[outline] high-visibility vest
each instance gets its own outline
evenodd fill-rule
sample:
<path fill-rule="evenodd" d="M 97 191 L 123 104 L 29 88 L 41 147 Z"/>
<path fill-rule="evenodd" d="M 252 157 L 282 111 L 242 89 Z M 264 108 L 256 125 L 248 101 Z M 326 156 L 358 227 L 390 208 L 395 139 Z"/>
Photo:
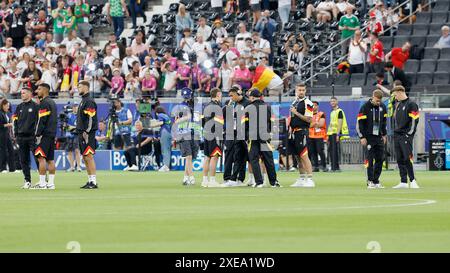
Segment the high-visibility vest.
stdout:
<path fill-rule="evenodd" d="M 348 125 L 346 119 L 345 113 L 342 109 L 338 108 L 339 109 L 333 110 L 330 114 L 330 126 L 329 124 L 327 135 L 340 134 L 340 139 L 348 139 L 349 137 L 349 132 Z M 341 132 L 338 132 L 338 117 L 340 112 L 342 112 L 343 116 L 343 120 L 342 125 Z"/>
<path fill-rule="evenodd" d="M 388 117 L 392 117 L 393 115 L 394 110 L 395 98 L 395 97 L 393 93 L 389 99 L 388 104 Z"/>
<path fill-rule="evenodd" d="M 324 124 L 321 128 L 311 127 L 309 130 L 309 137 L 312 138 L 318 139 L 319 138 L 326 139 L 327 135 L 326 126 L 326 120 Z M 320 119 L 324 117 L 324 113 L 323 112 L 319 112 L 316 114 L 314 114 L 313 118 L 312 118 L 315 123 L 319 123 Z"/>

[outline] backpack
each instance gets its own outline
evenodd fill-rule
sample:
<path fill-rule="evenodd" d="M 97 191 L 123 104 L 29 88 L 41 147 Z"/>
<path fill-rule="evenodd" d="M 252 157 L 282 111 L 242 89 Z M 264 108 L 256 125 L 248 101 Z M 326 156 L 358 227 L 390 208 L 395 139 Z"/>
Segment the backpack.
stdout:
<path fill-rule="evenodd" d="M 412 45 L 411 49 L 410 50 L 410 59 L 413 59 L 420 60 L 424 58 L 424 53 L 425 49 L 422 47 L 417 46 L 419 45 Z"/>

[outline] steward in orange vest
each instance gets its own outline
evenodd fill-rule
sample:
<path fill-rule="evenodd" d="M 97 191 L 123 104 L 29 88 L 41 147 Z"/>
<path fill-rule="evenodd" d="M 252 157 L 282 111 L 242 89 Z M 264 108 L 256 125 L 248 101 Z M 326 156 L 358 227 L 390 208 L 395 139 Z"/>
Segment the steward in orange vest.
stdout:
<path fill-rule="evenodd" d="M 319 157 L 320 159 L 320 164 L 323 171 L 325 172 L 327 171 L 326 164 L 326 160 L 324 150 L 324 143 L 327 139 L 327 132 L 326 117 L 324 112 L 319 111 L 319 102 L 313 100 L 313 116 L 309 131 L 309 152 L 314 169 L 313 168 L 314 173 L 319 171 Z"/>

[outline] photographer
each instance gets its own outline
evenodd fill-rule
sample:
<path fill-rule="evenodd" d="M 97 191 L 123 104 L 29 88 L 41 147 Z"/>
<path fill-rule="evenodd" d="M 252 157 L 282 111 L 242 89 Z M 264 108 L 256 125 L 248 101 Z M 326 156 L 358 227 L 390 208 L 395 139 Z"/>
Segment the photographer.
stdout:
<path fill-rule="evenodd" d="M 296 40 L 295 35 L 291 35 L 285 45 L 286 52 L 288 56 L 288 71 L 284 77 L 288 76 L 292 76 L 292 80 L 295 85 L 301 81 L 301 71 L 303 60 L 308 51 L 307 43 L 303 36 L 299 33 L 298 39 L 300 40 L 301 44 Z M 293 43 L 293 47 L 291 47 L 291 43 Z"/>
<path fill-rule="evenodd" d="M 124 154 L 126 158 L 128 166 L 123 171 L 139 171 L 136 161 L 136 157 L 139 153 L 139 149 L 141 155 L 147 155 L 151 153 L 153 149 L 152 143 L 154 136 L 154 132 L 149 129 L 144 129 L 143 125 L 141 121 L 136 121 L 135 126 L 137 134 L 136 141 L 138 144 L 134 147 L 125 150 Z"/>
<path fill-rule="evenodd" d="M 123 108 L 123 104 L 119 99 L 113 101 L 113 107 L 110 114 L 110 119 L 113 119 L 113 123 L 115 127 L 114 131 L 115 129 L 113 141 L 114 145 L 114 150 L 122 150 L 125 148 L 130 147 L 131 143 L 131 134 L 132 114 L 130 110 L 126 108 Z"/>
<path fill-rule="evenodd" d="M 78 105 L 79 104 L 75 103 L 71 106 L 65 107 L 64 114 L 66 119 L 64 123 L 63 128 L 65 132 L 66 140 L 64 148 L 67 154 L 70 166 L 67 172 L 74 172 L 76 167 L 78 173 L 82 171 L 80 164 L 81 158 L 79 147 L 78 138 L 76 131 L 76 126 L 77 116 L 76 114 L 78 110 Z M 75 153 L 75 158 L 73 157 Z"/>

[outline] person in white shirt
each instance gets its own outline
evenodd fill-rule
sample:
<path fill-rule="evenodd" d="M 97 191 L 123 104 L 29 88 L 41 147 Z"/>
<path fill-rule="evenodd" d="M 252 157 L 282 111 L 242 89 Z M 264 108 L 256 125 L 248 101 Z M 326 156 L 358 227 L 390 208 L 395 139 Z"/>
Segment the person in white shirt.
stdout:
<path fill-rule="evenodd" d="M 19 51 L 19 57 L 22 57 L 24 53 L 28 53 L 31 57 L 34 57 L 35 53 L 35 49 L 31 44 L 31 38 L 30 36 L 26 36 L 24 39 L 24 45 Z"/>
<path fill-rule="evenodd" d="M 222 60 L 222 64 L 225 60 L 230 66 L 234 67 L 236 64 L 238 57 L 234 52 L 230 50 L 229 45 L 228 43 L 224 41 L 224 42 L 221 43 L 220 48 L 219 55 L 217 60 Z"/>
<path fill-rule="evenodd" d="M 231 88 L 232 84 L 232 79 L 233 71 L 230 66 L 227 62 L 223 62 L 222 65 L 221 69 L 219 71 L 219 76 L 218 85 L 224 93 L 228 93 Z"/>
<path fill-rule="evenodd" d="M 151 64 L 151 58 L 150 56 L 146 56 L 144 60 L 144 66 L 142 66 L 139 75 L 139 79 L 141 82 L 144 78 L 147 71 L 150 71 L 150 73 L 155 79 L 159 79 L 160 76 L 156 68 L 152 65 Z"/>
<path fill-rule="evenodd" d="M 77 36 L 77 31 L 75 30 L 70 31 L 68 35 L 65 39 L 64 37 L 63 41 L 60 43 L 66 45 L 67 50 L 70 56 L 73 53 L 75 46 L 77 43 L 80 44 L 81 49 L 86 47 L 86 42 L 78 37 Z"/>
<path fill-rule="evenodd" d="M 236 35 L 235 40 L 236 47 L 240 54 L 243 54 L 243 52 L 246 46 L 246 42 L 245 40 L 252 37 L 251 33 L 247 31 L 246 26 L 246 24 L 241 22 L 239 25 L 239 33 Z"/>
<path fill-rule="evenodd" d="M 191 30 L 188 28 L 186 28 L 183 32 L 184 37 L 181 39 L 180 43 L 180 47 L 184 52 L 189 54 L 193 52 L 193 48 L 192 47 L 195 42 L 194 38 L 191 37 Z"/>
<path fill-rule="evenodd" d="M 317 23 L 318 22 L 323 22 L 325 23 L 331 21 L 332 19 L 337 20 L 339 11 L 336 5 L 333 1 L 329 0 L 327 0 L 320 2 L 315 8 L 313 4 L 308 4 L 306 11 L 306 16 L 305 21 L 309 21 L 311 18 L 313 14 L 315 14 Z"/>
<path fill-rule="evenodd" d="M 355 73 L 364 73 L 364 68 L 365 58 L 367 51 L 367 45 L 362 38 L 361 32 L 360 30 L 356 30 L 353 38 L 352 39 L 350 43 L 349 50 L 348 61 L 350 65 L 350 74 Z"/>
<path fill-rule="evenodd" d="M 202 36 L 204 41 L 207 41 L 211 36 L 212 32 L 212 28 L 206 24 L 206 18 L 202 17 L 200 17 L 199 20 L 199 25 L 197 29 L 197 35 L 201 35 Z"/>
<path fill-rule="evenodd" d="M 42 74 L 41 78 L 37 83 L 37 85 L 44 83 L 48 84 L 50 86 L 50 90 L 52 93 L 55 89 L 56 91 L 56 81 L 57 83 L 56 73 L 52 68 L 49 61 L 45 61 L 41 64 L 42 70 Z"/>
<path fill-rule="evenodd" d="M 203 36 L 197 34 L 197 40 L 193 45 L 193 50 L 196 54 L 197 58 L 197 63 L 201 64 L 203 62 L 208 59 L 209 56 L 213 53 L 212 50 L 210 43 L 203 40 Z"/>
<path fill-rule="evenodd" d="M 278 11 L 282 24 L 282 29 L 284 29 L 285 24 L 288 23 L 289 19 L 290 12 L 291 10 L 292 0 L 279 0 L 278 3 Z"/>
<path fill-rule="evenodd" d="M 113 60 L 116 59 L 112 54 L 112 50 L 111 46 L 107 45 L 106 47 L 105 45 L 105 58 L 104 56 L 103 61 L 104 65 L 110 65 L 108 66 L 112 67 Z"/>
<path fill-rule="evenodd" d="M 291 35 L 285 45 L 286 52 L 288 56 L 287 61 L 288 72 L 282 77 L 290 79 L 286 82 L 286 86 L 289 86 L 290 80 L 295 84 L 301 82 L 301 71 L 303 60 L 308 51 L 308 46 L 306 41 L 300 33 L 298 37 L 302 45 L 295 41 L 295 35 Z M 294 43 L 292 49 L 289 44 Z"/>
<path fill-rule="evenodd" d="M 162 72 L 164 73 L 165 77 L 163 89 L 166 91 L 173 91 L 176 89 L 177 81 L 177 71 L 173 70 L 169 62 L 166 62 L 162 67 Z"/>
<path fill-rule="evenodd" d="M 220 19 L 216 19 L 214 22 L 214 27 L 213 33 L 216 39 L 215 41 L 217 45 L 218 45 L 227 38 L 228 38 L 228 34 L 227 30 L 223 27 L 223 24 L 221 20 Z"/>
<path fill-rule="evenodd" d="M 13 41 L 12 38 L 8 37 L 5 41 L 5 46 L 1 48 L 0 49 L 0 61 L 2 66 L 6 67 L 7 65 L 7 64 L 8 55 L 11 51 L 15 57 L 18 57 L 18 52 L 16 48 L 11 45 L 13 45 Z"/>
<path fill-rule="evenodd" d="M 139 64 L 140 62 L 138 57 L 133 55 L 133 52 L 131 47 L 127 47 L 126 50 L 126 56 L 123 60 L 122 65 L 122 72 L 124 75 L 128 75 L 131 71 L 133 66 L 133 63 L 137 61 Z"/>
<path fill-rule="evenodd" d="M 253 57 L 256 59 L 257 64 L 261 63 L 260 62 L 263 57 L 269 58 L 271 51 L 270 43 L 266 40 L 262 38 L 258 32 L 253 32 L 252 36 L 254 43 L 252 50 Z"/>
<path fill-rule="evenodd" d="M 338 4 L 337 2 L 336 4 L 336 8 L 337 6 L 338 10 L 341 14 L 345 14 L 346 12 L 347 7 L 352 7 L 354 11 L 356 9 L 355 6 L 349 3 L 348 0 L 339 0 Z"/>

